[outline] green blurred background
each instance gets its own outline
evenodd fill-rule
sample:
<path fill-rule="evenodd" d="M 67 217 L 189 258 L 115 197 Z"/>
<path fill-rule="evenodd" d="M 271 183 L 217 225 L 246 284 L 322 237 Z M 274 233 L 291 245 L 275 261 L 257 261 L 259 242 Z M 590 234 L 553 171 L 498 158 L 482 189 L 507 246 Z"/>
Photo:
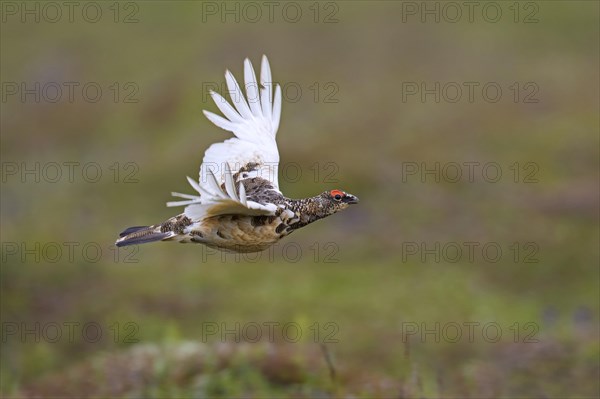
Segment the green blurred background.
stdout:
<path fill-rule="evenodd" d="M 142 397 L 597 397 L 599 393 L 599 256 L 598 252 L 599 138 L 599 5 L 590 1 L 475 2 L 472 18 L 463 3 L 403 2 L 76 2 L 70 15 L 68 6 L 46 7 L 44 2 L 2 2 L 1 50 L 2 220 L 1 315 L 2 319 L 1 386 L 3 396 Z M 361 197 L 360 205 L 300 230 L 260 258 L 225 256 L 195 245 L 156 244 L 117 252 L 112 243 L 124 227 L 161 222 L 179 210 L 165 208 L 171 191 L 189 192 L 184 176 L 196 176 L 205 148 L 230 136 L 204 118 L 201 109 L 216 110 L 207 90 L 222 86 L 226 67 L 241 80 L 243 59 L 249 56 L 258 71 L 261 54 L 268 54 L 275 81 L 284 85 L 284 102 L 278 141 L 284 165 L 280 186 L 289 197 L 304 197 L 337 187 Z M 454 179 L 453 166 L 478 161 L 473 178 Z M 265 327 L 258 343 L 248 326 L 279 323 L 271 340 Z M 482 166 L 493 163 L 503 170 L 496 183 L 482 173 Z M 495 102 L 481 90 L 486 84 L 503 89 Z M 439 100 L 419 90 L 435 88 L 440 83 Z M 302 333 L 284 335 L 281 326 L 291 324 Z M 475 82 L 474 98 L 469 102 L 466 82 Z M 502 329 L 496 342 L 494 329 L 481 331 L 488 324 Z M 472 260 L 465 245 L 477 242 Z M 463 88 L 462 98 L 454 102 L 456 86 Z M 468 339 L 468 323 L 476 323 L 473 337 Z M 421 175 L 438 164 L 441 172 Z M 55 102 L 57 84 L 64 91 Z M 98 86 L 103 96 L 93 101 Z M 223 335 L 222 325 L 235 332 Z"/>

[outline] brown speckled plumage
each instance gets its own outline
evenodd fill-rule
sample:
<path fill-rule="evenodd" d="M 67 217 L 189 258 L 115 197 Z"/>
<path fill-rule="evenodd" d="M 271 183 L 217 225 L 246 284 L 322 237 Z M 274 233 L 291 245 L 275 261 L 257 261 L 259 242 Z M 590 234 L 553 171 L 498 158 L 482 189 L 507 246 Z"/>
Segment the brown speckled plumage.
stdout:
<path fill-rule="evenodd" d="M 298 229 L 346 208 L 348 204 L 356 201 L 356 197 L 346 194 L 348 198 L 337 200 L 332 197 L 330 192 L 326 192 L 314 197 L 302 199 L 293 199 L 287 198 L 275 191 L 270 183 L 262 178 L 257 177 L 240 181 L 246 190 L 248 200 L 254 201 L 264 205 L 273 204 L 279 206 L 273 215 L 248 216 L 244 215 L 221 215 L 206 219 L 200 223 L 195 223 L 184 214 L 177 215 L 160 224 L 148 227 L 135 233 L 131 238 L 146 237 L 150 234 L 169 234 L 160 240 L 168 241 L 172 240 L 182 242 L 202 243 L 208 246 L 228 251 L 241 252 L 254 252 L 263 250 Z"/>

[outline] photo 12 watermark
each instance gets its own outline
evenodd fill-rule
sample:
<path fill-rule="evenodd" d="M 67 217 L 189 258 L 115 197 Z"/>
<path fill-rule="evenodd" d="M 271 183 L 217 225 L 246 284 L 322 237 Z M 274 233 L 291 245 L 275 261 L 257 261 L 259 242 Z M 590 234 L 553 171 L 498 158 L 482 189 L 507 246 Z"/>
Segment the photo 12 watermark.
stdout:
<path fill-rule="evenodd" d="M 426 103 L 497 103 L 503 100 L 515 103 L 530 104 L 535 104 L 540 102 L 539 94 L 540 92 L 540 87 L 537 83 L 532 81 L 522 82 L 515 81 L 507 83 L 503 83 L 492 81 L 449 81 L 445 82 L 435 81 L 403 81 L 401 85 L 401 98 L 403 103 L 415 102 Z"/>
<path fill-rule="evenodd" d="M 94 24 L 105 21 L 116 23 L 131 24 L 140 22 L 140 2 L 128 1 L 1 1 L 0 6 L 1 19 L 2 23 L 21 23 L 52 24 L 64 22 L 71 23 L 85 23 Z"/>
<path fill-rule="evenodd" d="M 0 174 L 2 183 L 40 184 L 49 183 L 92 183 L 106 182 L 130 184 L 139 182 L 139 165 L 135 162 L 128 161 L 124 162 L 101 163 L 92 161 L 51 161 L 47 162 L 31 161 L 6 161 L 0 163 Z"/>
<path fill-rule="evenodd" d="M 303 99 L 307 99 L 315 103 L 332 104 L 339 103 L 340 85 L 334 81 L 314 81 L 309 83 L 293 82 L 283 82 L 279 83 L 267 82 L 263 82 L 267 88 L 273 88 L 277 83 L 281 87 L 282 101 L 288 103 L 297 103 Z M 223 96 L 219 95 L 212 98 L 218 103 L 228 103 L 225 93 L 235 102 L 242 99 L 250 103 L 260 103 L 260 89 L 263 85 L 251 84 L 245 84 L 233 90 L 230 90 L 225 82 L 220 83 L 216 82 L 202 82 L 203 102 L 210 102 L 211 93 L 223 93 Z"/>
<path fill-rule="evenodd" d="M 0 243 L 2 251 L 1 258 L 3 264 L 9 263 L 36 264 L 64 264 L 87 263 L 93 264 L 101 262 L 108 263 L 131 263 L 135 264 L 140 262 L 138 246 L 117 247 L 112 243 L 102 243 L 90 241 L 85 242 L 71 241 L 65 241 L 61 242 L 55 241 L 46 242 L 38 241 L 4 241 Z"/>
<path fill-rule="evenodd" d="M 238 162 L 225 162 L 221 163 L 213 162 L 203 162 L 202 169 L 199 179 L 201 185 L 208 184 L 210 178 L 209 173 L 220 179 L 224 179 L 226 174 L 232 174 L 234 181 L 243 180 L 249 178 L 259 177 L 271 181 L 277 181 L 285 183 L 296 183 L 305 180 L 309 180 L 315 183 L 335 184 L 339 183 L 338 177 L 340 170 L 339 164 L 333 161 L 324 160 L 308 164 L 304 164 L 296 162 L 264 162 L 259 165 L 255 164 L 243 165 Z"/>
<path fill-rule="evenodd" d="M 498 183 L 504 180 L 513 183 L 523 183 L 528 184 L 539 183 L 539 177 L 540 167 L 537 162 L 529 161 L 500 162 L 490 161 L 474 161 L 424 162 L 405 161 L 400 163 L 400 173 L 402 183 L 416 182 L 423 183 Z"/>
<path fill-rule="evenodd" d="M 307 340 L 315 343 L 326 344 L 339 343 L 338 333 L 340 329 L 338 324 L 334 322 L 325 322 L 323 323 L 315 322 L 303 328 L 301 324 L 296 322 L 285 322 L 267 321 L 259 322 L 252 321 L 248 322 L 203 322 L 201 328 L 200 341 L 204 343 L 211 341 L 226 342 L 248 342 L 252 343 L 261 342 L 267 342 L 271 343 L 276 342 L 297 343 L 303 340 Z"/>
<path fill-rule="evenodd" d="M 222 251 L 202 245 L 197 259 L 202 263 L 207 263 L 216 262 L 229 264 L 234 263 L 280 263 L 282 262 L 294 264 L 303 261 L 326 264 L 335 264 L 340 263 L 340 247 L 338 243 L 332 241 L 318 242 L 320 241 L 306 242 L 298 242 L 285 239 L 275 243 L 263 251 L 253 252 L 230 252 Z"/>
<path fill-rule="evenodd" d="M 447 322 L 434 322 L 400 322 L 403 343 L 413 342 L 428 343 L 474 343 L 478 342 L 489 343 L 499 343 L 505 335 L 509 337 L 513 343 L 537 343 L 540 341 L 536 337 L 540 330 L 539 325 L 534 322 L 515 322 L 509 325 L 503 325 L 494 321 L 485 322 L 469 321 L 457 322 L 453 321 Z"/>
<path fill-rule="evenodd" d="M 130 321 L 122 323 L 118 322 L 107 324 L 100 323 L 92 321 L 86 322 L 75 321 L 47 322 L 15 322 L 7 321 L 1 323 L 1 335 L 2 343 L 9 343 L 13 341 L 24 343 L 38 343 L 42 342 L 51 343 L 98 343 L 104 341 L 111 341 L 117 344 L 131 344 L 140 342 L 139 333 L 140 329 L 137 323 Z"/>
<path fill-rule="evenodd" d="M 405 241 L 400 244 L 401 263 L 424 263 L 428 264 L 435 263 L 489 263 L 494 264 L 503 261 L 518 264 L 539 263 L 540 245 L 534 241 L 502 243 L 491 241 L 482 242 L 472 241 L 427 242 L 423 241 Z"/>
<path fill-rule="evenodd" d="M 535 24 L 540 22 L 540 3 L 532 1 L 401 1 L 401 23 L 450 23 L 480 23 L 493 24 L 505 21 L 521 24 Z"/>
<path fill-rule="evenodd" d="M 3 81 L 1 85 L 0 96 L 2 103 L 16 102 L 21 103 L 89 103 L 110 102 L 120 104 L 132 104 L 139 103 L 140 86 L 135 82 L 130 81 L 122 82 L 115 81 L 109 82 L 83 81 L 52 81 L 48 82 L 32 81 Z"/>
<path fill-rule="evenodd" d="M 202 1 L 201 22 L 238 23 L 289 23 L 293 24 L 305 21 L 317 24 L 335 24 L 340 22 L 340 2 L 332 1 L 303 1 L 299 2 L 295 1 Z"/>

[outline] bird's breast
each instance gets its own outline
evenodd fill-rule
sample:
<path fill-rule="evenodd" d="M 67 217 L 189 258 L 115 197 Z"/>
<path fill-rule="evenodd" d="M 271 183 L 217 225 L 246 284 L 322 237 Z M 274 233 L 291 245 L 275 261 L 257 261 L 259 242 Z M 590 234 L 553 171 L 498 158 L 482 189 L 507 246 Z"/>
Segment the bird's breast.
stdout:
<path fill-rule="evenodd" d="M 285 211 L 277 216 L 224 215 L 207 219 L 203 221 L 189 233 L 192 237 L 191 241 L 204 244 L 210 247 L 233 252 L 257 252 L 267 249 L 292 231 L 288 228 L 293 214 L 289 211 Z"/>

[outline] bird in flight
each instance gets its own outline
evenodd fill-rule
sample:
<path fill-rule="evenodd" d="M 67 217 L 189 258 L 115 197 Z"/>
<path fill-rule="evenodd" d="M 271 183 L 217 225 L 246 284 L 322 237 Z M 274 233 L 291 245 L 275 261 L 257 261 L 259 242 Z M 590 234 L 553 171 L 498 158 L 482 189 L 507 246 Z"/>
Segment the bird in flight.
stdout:
<path fill-rule="evenodd" d="M 275 85 L 274 96 L 270 66 L 267 58 L 263 55 L 259 85 L 251 62 L 246 58 L 244 65 L 245 95 L 231 72 L 226 71 L 225 77 L 232 105 L 219 94 L 211 90 L 211 96 L 224 117 L 208 111 L 203 111 L 207 118 L 217 126 L 234 134 L 232 138 L 211 145 L 205 153 L 200 169 L 198 182 L 187 176 L 188 181 L 197 194 L 171 193 L 184 200 L 168 202 L 166 206 L 185 206 L 184 212 L 156 225 L 131 227 L 123 231 L 116 243 L 118 247 L 158 241 L 173 241 L 187 243 L 198 243 L 227 252 L 256 252 L 264 250 L 297 229 L 342 210 L 359 201 L 357 197 L 341 190 L 333 189 L 312 197 L 301 199 L 286 198 L 279 189 L 278 176 L 279 153 L 276 142 L 276 135 L 279 125 L 281 111 L 282 95 L 280 85 Z"/>

